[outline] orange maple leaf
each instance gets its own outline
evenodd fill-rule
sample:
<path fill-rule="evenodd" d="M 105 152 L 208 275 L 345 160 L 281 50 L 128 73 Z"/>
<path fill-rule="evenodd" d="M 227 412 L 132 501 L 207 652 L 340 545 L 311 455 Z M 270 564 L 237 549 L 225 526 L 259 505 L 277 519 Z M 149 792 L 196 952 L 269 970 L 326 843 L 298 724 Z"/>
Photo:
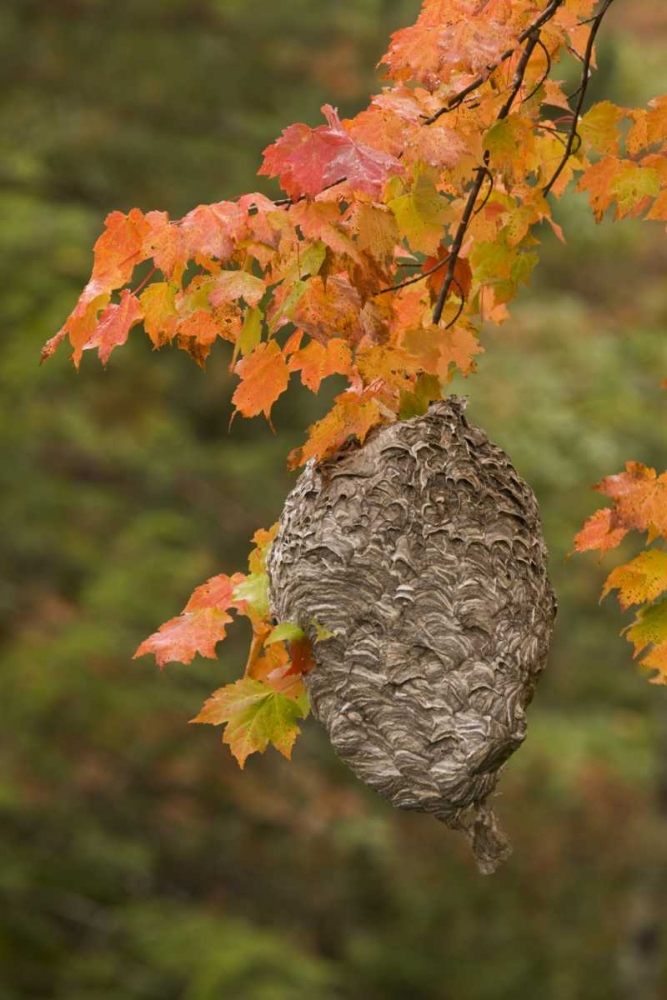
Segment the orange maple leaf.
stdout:
<path fill-rule="evenodd" d="M 601 508 L 588 518 L 580 532 L 576 535 L 574 541 L 575 551 L 580 552 L 592 550 L 598 550 L 603 553 L 618 546 L 627 533 L 628 529 L 612 525 L 613 508 Z"/>
<path fill-rule="evenodd" d="M 96 327 L 91 337 L 83 347 L 84 350 L 97 348 L 101 362 L 106 365 L 114 348 L 125 343 L 132 327 L 141 321 L 143 317 L 143 311 L 140 301 L 125 288 L 121 294 L 119 303 L 110 303 L 99 317 Z"/>
<path fill-rule="evenodd" d="M 650 549 L 643 552 L 628 564 L 620 566 L 613 570 L 605 582 L 602 595 L 603 599 L 613 589 L 619 589 L 618 599 L 623 610 L 634 604 L 652 602 L 667 589 L 667 552 L 659 549 Z"/>
<path fill-rule="evenodd" d="M 648 531 L 653 538 L 658 534 L 667 534 L 667 472 L 658 476 L 655 469 L 650 468 L 638 462 L 626 462 L 626 472 L 606 477 L 594 489 L 612 499 L 615 505 L 612 521 L 613 527 L 622 527 L 626 530 Z"/>
<path fill-rule="evenodd" d="M 195 611 L 185 612 L 162 625 L 157 632 L 152 635 L 141 644 L 134 655 L 134 659 L 150 653 L 155 655 L 158 665 L 162 667 L 169 662 L 178 662 L 189 664 L 197 654 L 207 658 L 216 658 L 215 646 L 226 637 L 226 626 L 233 620 L 228 613 L 216 607 L 206 607 Z"/>
<path fill-rule="evenodd" d="M 172 340 L 175 335 L 178 324 L 178 316 L 175 301 L 175 286 L 166 282 L 156 282 L 144 290 L 140 297 L 141 306 L 144 314 L 144 327 L 156 349 Z"/>
<path fill-rule="evenodd" d="M 304 464 L 311 458 L 321 460 L 336 452 L 349 437 L 355 437 L 363 444 L 370 429 L 383 420 L 383 413 L 373 391 L 359 393 L 349 390 L 336 397 L 334 407 L 325 417 L 310 428 L 308 440 L 302 447 L 293 450 L 288 457 L 288 468 L 295 469 Z"/>
<path fill-rule="evenodd" d="M 267 343 L 263 342 L 249 355 L 238 362 L 234 370 L 243 379 L 235 391 L 232 400 L 237 410 L 247 418 L 263 413 L 269 419 L 272 406 L 277 399 L 287 388 L 289 381 L 289 370 L 284 356 L 278 344 L 273 340 Z"/>
<path fill-rule="evenodd" d="M 333 374 L 341 374 L 346 375 L 350 373 L 352 357 L 350 349 L 345 341 L 339 338 L 334 338 L 324 345 L 312 340 L 303 348 L 292 354 L 289 360 L 289 372 L 301 372 L 301 382 L 312 391 L 317 393 L 323 379 Z"/>
<path fill-rule="evenodd" d="M 94 263 L 91 280 L 101 282 L 107 290 L 119 288 L 126 284 L 131 278 L 136 265 L 149 256 L 144 247 L 145 241 L 151 230 L 151 223 L 139 208 L 134 208 L 126 215 L 118 210 L 108 215 L 105 222 L 105 230 L 98 239 L 94 248 Z"/>

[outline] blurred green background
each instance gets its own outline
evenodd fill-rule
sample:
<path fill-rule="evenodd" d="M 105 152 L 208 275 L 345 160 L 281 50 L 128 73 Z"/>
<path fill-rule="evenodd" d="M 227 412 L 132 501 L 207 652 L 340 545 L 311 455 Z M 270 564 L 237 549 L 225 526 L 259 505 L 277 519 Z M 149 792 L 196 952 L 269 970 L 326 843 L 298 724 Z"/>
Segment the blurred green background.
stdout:
<path fill-rule="evenodd" d="M 182 214 L 195 205 L 253 189 L 261 151 L 292 120 L 316 123 L 324 100 L 354 114 L 377 85 L 372 70 L 393 29 L 414 19 L 418 0 L 281 0 L 3 0 L 0 10 L 1 535 L 0 630 L 3 663 L 0 801 L 0 999 L 111 1000 L 595 1000 L 667 998 L 664 921 L 667 910 L 667 691 L 646 684 L 618 633 L 623 622 L 612 599 L 598 607 L 600 585 L 611 565 L 567 555 L 580 522 L 599 504 L 587 487 L 631 458 L 667 467 L 664 401 L 667 243 L 662 225 L 632 222 L 595 228 L 582 197 L 570 196 L 555 212 L 569 236 L 566 248 L 544 233 L 543 265 L 506 326 L 486 332 L 479 374 L 456 388 L 471 395 L 469 412 L 511 456 L 540 498 L 561 610 L 553 656 L 530 716 L 530 738 L 504 774 L 499 810 L 516 848 L 512 860 L 493 878 L 478 876 L 465 843 L 427 817 L 396 813 L 360 785 L 337 761 L 315 722 L 308 723 L 290 764 L 272 751 L 240 772 L 212 728 L 186 726 L 209 692 L 237 675 L 248 635 L 236 625 L 219 661 L 169 667 L 161 677 L 149 660 L 131 661 L 137 643 L 182 607 L 193 587 L 214 573 L 243 567 L 252 531 L 275 520 L 292 481 L 283 460 L 327 402 L 296 390 L 275 409 L 276 437 L 262 420 L 236 422 L 228 435 L 231 383 L 222 345 L 203 374 L 181 351 L 151 356 L 149 341 L 138 334 L 104 371 L 88 356 L 78 377 L 63 354 L 39 369 L 39 347 L 61 325 L 89 274 L 92 245 L 107 210 L 136 206 Z M 660 3 L 618 4 L 606 28 L 592 96 L 630 105 L 667 91 L 667 14 Z"/>

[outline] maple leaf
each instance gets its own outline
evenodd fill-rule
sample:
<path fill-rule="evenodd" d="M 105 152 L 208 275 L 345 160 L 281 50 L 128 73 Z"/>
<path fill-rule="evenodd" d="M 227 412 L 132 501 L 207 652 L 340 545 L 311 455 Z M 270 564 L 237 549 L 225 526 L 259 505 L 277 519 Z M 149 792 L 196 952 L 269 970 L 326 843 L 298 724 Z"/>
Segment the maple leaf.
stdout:
<path fill-rule="evenodd" d="M 157 349 L 172 340 L 176 333 L 178 322 L 178 316 L 176 306 L 176 293 L 177 287 L 175 283 L 163 282 L 155 282 L 147 287 L 140 296 L 141 307 L 144 315 L 144 327 L 153 344 Z"/>
<path fill-rule="evenodd" d="M 270 743 L 284 756 L 290 760 L 294 743 L 300 731 L 297 721 L 307 716 L 308 708 L 305 696 L 298 699 L 291 698 L 273 689 L 264 682 L 249 678 L 245 678 L 218 690 L 208 699 L 199 715 L 191 721 L 201 724 L 226 725 L 222 741 L 228 745 L 242 770 L 247 759 L 252 753 L 265 751 Z"/>
<path fill-rule="evenodd" d="M 124 289 L 121 295 L 119 304 L 112 303 L 108 305 L 99 318 L 94 333 L 83 347 L 84 350 L 97 348 L 101 362 L 106 365 L 114 348 L 125 343 L 132 327 L 143 319 L 143 310 L 140 302 L 128 289 Z"/>
<path fill-rule="evenodd" d="M 250 273 L 242 270 L 227 271 L 223 270 L 216 277 L 209 295 L 209 302 L 214 305 L 219 305 L 242 298 L 248 305 L 253 307 L 257 306 L 266 292 L 266 286 L 264 281 Z"/>
<path fill-rule="evenodd" d="M 215 659 L 217 643 L 226 637 L 226 625 L 233 621 L 228 612 L 229 608 L 242 608 L 233 593 L 246 579 L 245 575 L 237 573 L 230 577 L 224 574 L 212 578 L 194 590 L 182 614 L 164 624 L 138 647 L 133 658 L 152 653 L 161 669 L 168 662 L 190 663 L 196 654 Z"/>
<path fill-rule="evenodd" d="M 667 472 L 658 476 L 655 470 L 637 462 L 627 462 L 625 472 L 607 477 L 594 488 L 614 501 L 615 507 L 613 518 L 613 525 L 629 530 L 648 531 L 652 538 L 659 534 L 667 535 Z"/>
<path fill-rule="evenodd" d="M 349 374 L 351 367 L 352 359 L 350 349 L 345 341 L 339 338 L 330 339 L 324 346 L 313 339 L 303 348 L 292 354 L 289 361 L 289 372 L 301 372 L 302 383 L 316 394 L 323 379 L 333 374 Z"/>
<path fill-rule="evenodd" d="M 313 667 L 312 659 L 302 656 L 300 652 L 302 646 L 310 651 L 310 646 L 305 636 L 293 640 L 287 644 L 283 642 L 270 643 L 268 638 L 264 644 L 261 656 L 253 662 L 248 676 L 256 680 L 262 681 L 274 690 L 292 699 L 303 699 L 305 704 L 307 696 L 302 676 Z"/>
<path fill-rule="evenodd" d="M 336 452 L 349 437 L 356 437 L 362 445 L 370 429 L 383 419 L 383 412 L 373 392 L 359 393 L 348 391 L 336 397 L 333 409 L 322 419 L 309 429 L 309 438 L 303 446 L 292 451 L 288 459 L 288 468 L 294 469 L 304 464 L 311 458 L 315 458 L 319 461 Z"/>
<path fill-rule="evenodd" d="M 279 522 L 275 522 L 269 529 L 258 529 L 254 534 L 252 540 L 255 546 L 249 555 L 248 564 L 251 573 L 260 573 L 266 571 L 266 563 L 270 547 L 278 532 L 279 528 Z"/>
<path fill-rule="evenodd" d="M 653 669 L 659 672 L 656 677 L 651 678 L 651 682 L 657 684 L 667 685 L 667 640 L 654 645 L 652 649 L 640 660 L 640 665 L 647 669 Z"/>
<path fill-rule="evenodd" d="M 634 604 L 652 602 L 667 589 L 667 552 L 659 549 L 651 549 L 643 552 L 631 562 L 613 570 L 605 582 L 602 595 L 603 599 L 613 589 L 619 589 L 618 599 L 623 610 Z"/>
<path fill-rule="evenodd" d="M 217 339 L 219 332 L 214 316 L 205 308 L 195 309 L 178 324 L 178 336 L 184 338 L 192 338 L 197 344 L 209 347 Z"/>
<path fill-rule="evenodd" d="M 614 202 L 618 205 L 615 214 L 616 219 L 625 217 L 638 207 L 642 207 L 646 199 L 658 195 L 660 188 L 660 177 L 654 168 L 641 166 L 631 161 L 608 156 L 594 164 L 586 170 L 578 182 L 576 191 L 587 191 L 596 221 L 600 222 L 607 208 Z"/>
<path fill-rule="evenodd" d="M 59 332 L 47 342 L 42 352 L 42 361 L 48 360 L 67 335 L 73 348 L 72 359 L 78 369 L 83 351 L 96 334 L 99 313 L 108 306 L 111 292 L 123 286 L 131 279 L 135 266 L 150 257 L 151 249 L 146 247 L 146 239 L 155 226 L 155 216 L 163 213 L 150 213 L 147 217 L 138 209 L 133 209 L 126 215 L 121 212 L 112 212 L 106 218 L 104 231 L 96 242 L 94 249 L 94 263 L 91 278 L 85 287 L 74 309 Z M 105 316 L 105 329 L 93 346 L 100 346 L 100 357 L 109 355 L 114 346 L 123 342 L 123 325 L 136 308 L 131 302 L 121 299 L 121 308 L 113 307 Z"/>
<path fill-rule="evenodd" d="M 357 240 L 359 248 L 385 264 L 392 260 L 400 239 L 397 223 L 394 214 L 385 207 L 380 205 L 358 202 L 354 207 L 353 215 L 351 224 L 357 235 Z"/>
<path fill-rule="evenodd" d="M 436 188 L 433 175 L 426 171 L 419 171 L 416 176 L 411 189 L 389 201 L 388 205 L 394 214 L 400 231 L 407 239 L 412 250 L 429 254 L 435 254 L 443 236 L 443 225 L 448 215 L 448 205 Z"/>
<path fill-rule="evenodd" d="M 444 283 L 447 270 L 445 262 L 449 260 L 449 253 L 444 246 L 439 246 L 437 256 L 427 258 L 422 265 L 422 270 L 426 273 L 431 272 L 427 278 L 427 285 L 430 291 L 432 302 L 436 301 Z M 453 273 L 454 279 L 454 290 L 464 298 L 467 299 L 470 293 L 472 284 L 472 270 L 469 262 L 466 258 L 459 255 L 456 260 Z M 434 270 L 437 266 L 439 270 Z"/>
<path fill-rule="evenodd" d="M 245 581 L 246 577 L 240 573 L 235 573 L 231 577 L 225 574 L 221 574 L 211 578 L 196 589 L 191 596 L 184 610 L 188 612 L 211 608 L 226 610 L 231 607 L 237 607 L 238 603 L 234 597 L 234 590 Z"/>
<path fill-rule="evenodd" d="M 474 74 L 488 71 L 487 67 L 497 62 L 504 51 L 516 40 L 511 24 L 506 23 L 508 4 L 502 4 L 498 10 L 500 17 L 495 17 L 488 3 L 481 5 L 477 13 L 468 3 L 451 0 L 426 0 L 415 25 L 393 33 L 389 51 L 381 60 L 389 69 L 389 76 L 397 80 L 421 81 L 431 91 L 449 81 L 455 71 Z"/>
<path fill-rule="evenodd" d="M 329 124 L 313 129 L 304 124 L 295 124 L 284 130 L 280 138 L 264 151 L 264 160 L 258 174 L 278 178 L 282 188 L 292 199 L 306 195 L 313 199 L 326 188 L 343 180 L 353 189 L 376 197 L 380 196 L 388 177 L 402 172 L 402 165 L 397 158 L 354 139 L 343 126 L 335 109 L 328 104 L 321 109 Z"/>
<path fill-rule="evenodd" d="M 399 407 L 399 419 L 406 420 L 416 416 L 422 416 L 427 412 L 431 402 L 442 397 L 441 379 L 437 376 L 425 373 L 421 373 L 409 389 L 403 391 L 400 396 Z"/>
<path fill-rule="evenodd" d="M 155 267 L 162 271 L 163 275 L 171 281 L 180 282 L 186 263 L 184 259 L 185 249 L 182 231 L 178 223 L 170 222 L 168 213 L 154 211 L 146 214 L 146 220 L 149 225 L 149 230 L 144 239 L 141 254 L 147 258 L 152 257 Z"/>
<path fill-rule="evenodd" d="M 265 571 L 252 572 L 235 587 L 233 594 L 235 604 L 253 621 L 257 623 L 268 617 L 270 609 L 269 602 L 269 577 Z"/>
<path fill-rule="evenodd" d="M 522 177 L 531 173 L 536 167 L 539 161 L 535 149 L 535 138 L 532 122 L 524 118 L 519 114 L 513 114 L 495 123 L 494 123 L 485 136 L 484 144 L 490 154 L 493 164 L 505 174 L 515 173 Z"/>
<path fill-rule="evenodd" d="M 299 626 L 291 622 L 283 622 L 272 629 L 271 633 L 265 642 L 265 647 L 278 642 L 283 642 L 295 640 L 300 640 L 304 638 L 305 634 Z"/>
<path fill-rule="evenodd" d="M 269 419 L 272 405 L 287 388 L 289 380 L 289 370 L 283 354 L 278 344 L 273 341 L 261 343 L 250 355 L 241 359 L 236 365 L 235 370 L 242 380 L 235 390 L 232 400 L 237 410 L 247 417 L 255 416 L 262 413 Z"/>
<path fill-rule="evenodd" d="M 377 148 L 410 161 L 418 161 L 440 169 L 453 169 L 463 157 L 471 153 L 469 142 L 459 129 L 453 128 L 443 120 L 438 121 L 432 126 L 425 129 L 423 119 L 431 110 L 421 96 L 427 92 L 398 87 L 385 91 L 373 98 L 370 107 L 347 124 L 353 135 Z"/>
<path fill-rule="evenodd" d="M 649 111 L 639 110 L 630 112 L 630 117 L 635 120 L 626 137 L 626 148 L 631 155 L 635 155 L 642 150 L 660 142 L 664 142 L 667 135 L 667 94 L 653 99 L 649 103 Z"/>
<path fill-rule="evenodd" d="M 406 124 L 418 124 L 422 110 L 416 101 L 412 91 L 406 89 L 391 88 L 372 98 L 370 106 L 347 123 L 352 135 L 357 139 L 397 157 L 404 155 L 405 149 Z"/>
<path fill-rule="evenodd" d="M 110 213 L 105 220 L 105 230 L 96 242 L 94 249 L 94 263 L 91 280 L 100 282 L 107 292 L 122 287 L 131 279 L 135 266 L 151 254 L 144 249 L 145 239 L 151 231 L 151 223 L 139 208 L 134 208 L 126 215 L 118 211 Z"/>
<path fill-rule="evenodd" d="M 72 361 L 78 369 L 84 347 L 93 335 L 96 327 L 98 314 L 109 302 L 110 294 L 104 287 L 101 282 L 91 280 L 85 287 L 74 309 L 59 332 L 53 337 L 49 339 L 42 350 L 41 358 L 42 362 L 50 358 L 63 340 L 68 337 L 73 348 Z"/>
<path fill-rule="evenodd" d="M 618 546 L 627 533 L 628 529 L 622 526 L 617 526 L 612 523 L 613 508 L 601 508 L 588 518 L 582 529 L 575 537 L 574 541 L 575 551 L 580 552 L 592 550 L 598 550 L 603 553 Z"/>
<path fill-rule="evenodd" d="M 301 201 L 290 208 L 290 214 L 292 221 L 298 225 L 304 236 L 308 239 L 319 240 L 336 253 L 348 256 L 355 261 L 359 261 L 359 254 L 353 239 L 341 224 L 341 214 L 338 204 L 329 202 L 321 202 Z"/>
<path fill-rule="evenodd" d="M 254 679 L 263 681 L 273 689 L 290 698 L 307 701 L 307 692 L 302 678 L 314 668 L 310 642 L 301 629 L 291 623 L 283 623 L 260 638 L 263 644 L 260 656 L 251 663 L 245 675 Z M 279 633 L 283 633 L 280 639 L 273 637 Z"/>
<path fill-rule="evenodd" d="M 264 315 L 260 309 L 256 308 L 252 308 L 247 310 L 244 318 L 243 325 L 236 339 L 232 360 L 230 366 L 230 371 L 235 368 L 239 355 L 245 356 L 252 353 L 261 341 L 262 335 L 262 326 Z"/>
<path fill-rule="evenodd" d="M 344 338 L 352 347 L 360 340 L 363 333 L 361 317 L 362 306 L 360 294 L 346 275 L 336 275 L 325 282 L 321 277 L 316 277 L 308 282 L 293 311 L 293 321 L 296 326 L 324 345 L 328 339 Z"/>
<path fill-rule="evenodd" d="M 278 531 L 279 523 L 277 522 L 268 529 L 259 529 L 253 536 L 254 547 L 249 554 L 248 562 L 249 574 L 245 576 L 240 574 L 233 578 L 235 584 L 231 592 L 231 603 L 240 612 L 250 619 L 256 632 L 270 632 L 270 627 L 267 622 L 269 615 L 269 580 L 266 563 L 270 547 Z"/>
<path fill-rule="evenodd" d="M 359 351 L 356 356 L 357 367 L 366 385 L 382 382 L 386 385 L 399 391 L 405 387 L 407 376 L 415 374 L 421 366 L 420 360 L 401 348 L 396 348 L 388 346 L 371 346 Z"/>
<path fill-rule="evenodd" d="M 141 644 L 134 655 L 134 659 L 150 653 L 155 655 L 158 665 L 162 667 L 169 662 L 178 662 L 189 664 L 197 654 L 207 658 L 216 658 L 215 646 L 226 637 L 226 626 L 233 620 L 227 612 L 216 607 L 206 607 L 195 611 L 185 612 L 162 625 L 157 632 L 152 635 Z"/>
<path fill-rule="evenodd" d="M 208 256 L 226 261 L 232 254 L 237 240 L 243 232 L 246 222 L 246 213 L 237 203 L 224 201 L 216 204 L 198 206 L 184 217 L 180 224 L 183 247 L 182 251 L 185 257 Z"/>
<path fill-rule="evenodd" d="M 649 645 L 659 646 L 667 642 L 667 597 L 657 603 L 641 609 L 638 613 L 634 623 L 625 630 L 626 638 L 635 645 L 635 655 L 639 654 Z"/>
<path fill-rule="evenodd" d="M 577 131 L 585 145 L 602 154 L 617 153 L 620 134 L 618 123 L 624 118 L 626 111 L 609 101 L 603 101 L 594 105 L 580 120 L 577 125 Z"/>
<path fill-rule="evenodd" d="M 448 381 L 451 376 L 451 366 L 457 366 L 463 374 L 467 375 L 475 370 L 475 356 L 484 353 L 484 349 L 471 329 L 462 323 L 458 323 L 448 328 L 433 325 L 420 329 L 408 331 L 403 338 L 403 346 L 418 361 L 420 366 L 425 372 L 437 375 L 442 379 Z"/>

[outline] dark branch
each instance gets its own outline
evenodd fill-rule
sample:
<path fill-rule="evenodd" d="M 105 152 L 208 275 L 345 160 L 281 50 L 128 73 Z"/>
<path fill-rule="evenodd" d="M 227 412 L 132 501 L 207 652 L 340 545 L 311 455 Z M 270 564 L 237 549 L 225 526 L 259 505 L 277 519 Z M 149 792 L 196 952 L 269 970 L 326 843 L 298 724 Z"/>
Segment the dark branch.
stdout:
<path fill-rule="evenodd" d="M 488 202 L 491 195 L 494 189 L 494 180 L 493 176 L 487 168 L 486 175 L 489 180 L 489 188 L 483 202 L 475 208 L 474 214 L 476 215 L 481 212 Z"/>
<path fill-rule="evenodd" d="M 453 276 L 452 283 L 458 288 L 460 300 L 457 312 L 447 325 L 447 328 L 453 326 L 462 314 L 466 300 L 465 295 L 457 278 Z"/>
<path fill-rule="evenodd" d="M 550 180 L 543 188 L 544 197 L 550 192 L 566 165 L 573 151 L 573 146 L 577 138 L 581 144 L 581 138 L 578 134 L 577 127 L 585 99 L 591 72 L 591 64 L 595 39 L 604 17 L 613 0 L 604 0 L 602 7 L 593 20 L 591 29 L 583 59 L 582 74 L 577 103 L 573 113 L 573 118 L 563 156 Z"/>
<path fill-rule="evenodd" d="M 510 94 L 498 114 L 497 119 L 499 121 L 507 117 L 510 111 L 516 97 L 522 85 L 527 66 L 533 51 L 539 39 L 539 29 L 535 29 L 530 35 L 516 69 L 512 83 L 512 88 Z"/>
<path fill-rule="evenodd" d="M 475 205 L 488 170 L 489 153 L 485 151 L 485 164 L 476 168 L 477 175 L 469 194 L 468 198 L 450 253 L 448 269 L 433 313 L 433 323 L 437 325 L 440 321 L 446 300 L 452 285 L 455 279 L 454 274 L 462 244 L 474 210 Z"/>
<path fill-rule="evenodd" d="M 493 187 L 493 179 L 488 167 L 490 157 L 487 149 L 484 154 L 484 165 L 476 168 L 477 175 L 470 191 L 463 215 L 458 227 L 450 254 L 448 269 L 433 314 L 433 323 L 437 325 L 441 320 L 444 307 L 452 285 L 455 281 L 455 268 L 467 229 L 475 212 L 475 208 L 484 180 L 487 176 L 491 179 L 491 187 L 483 204 L 487 201 Z M 521 89 L 530 58 L 539 40 L 539 27 L 533 26 L 525 37 L 527 43 L 516 68 L 510 94 L 497 115 L 498 122 L 505 119 L 509 114 L 515 100 Z M 456 315 L 447 326 L 453 325 L 461 314 L 465 300 L 463 293 L 461 305 Z M 456 281 L 460 291 L 461 285 Z"/>
<path fill-rule="evenodd" d="M 548 78 L 551 72 L 552 64 L 550 53 L 538 35 L 537 40 L 537 44 L 542 50 L 546 58 L 546 68 L 541 78 L 535 85 L 529 94 L 522 99 L 522 103 L 525 103 L 533 97 Z"/>

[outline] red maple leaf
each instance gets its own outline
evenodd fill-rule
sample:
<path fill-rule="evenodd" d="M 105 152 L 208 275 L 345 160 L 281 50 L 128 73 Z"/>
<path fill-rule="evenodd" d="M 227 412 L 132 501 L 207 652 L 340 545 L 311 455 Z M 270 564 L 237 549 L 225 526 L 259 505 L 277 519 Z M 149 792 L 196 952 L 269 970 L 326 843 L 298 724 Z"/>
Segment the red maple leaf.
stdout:
<path fill-rule="evenodd" d="M 290 197 L 297 198 L 303 195 L 314 198 L 326 188 L 344 180 L 355 190 L 379 197 L 389 176 L 402 172 L 402 165 L 397 158 L 354 139 L 343 126 L 336 110 L 328 104 L 321 109 L 329 124 L 313 129 L 304 124 L 295 124 L 283 131 L 281 137 L 264 151 L 264 162 L 258 174 L 279 177 L 281 186 Z"/>

